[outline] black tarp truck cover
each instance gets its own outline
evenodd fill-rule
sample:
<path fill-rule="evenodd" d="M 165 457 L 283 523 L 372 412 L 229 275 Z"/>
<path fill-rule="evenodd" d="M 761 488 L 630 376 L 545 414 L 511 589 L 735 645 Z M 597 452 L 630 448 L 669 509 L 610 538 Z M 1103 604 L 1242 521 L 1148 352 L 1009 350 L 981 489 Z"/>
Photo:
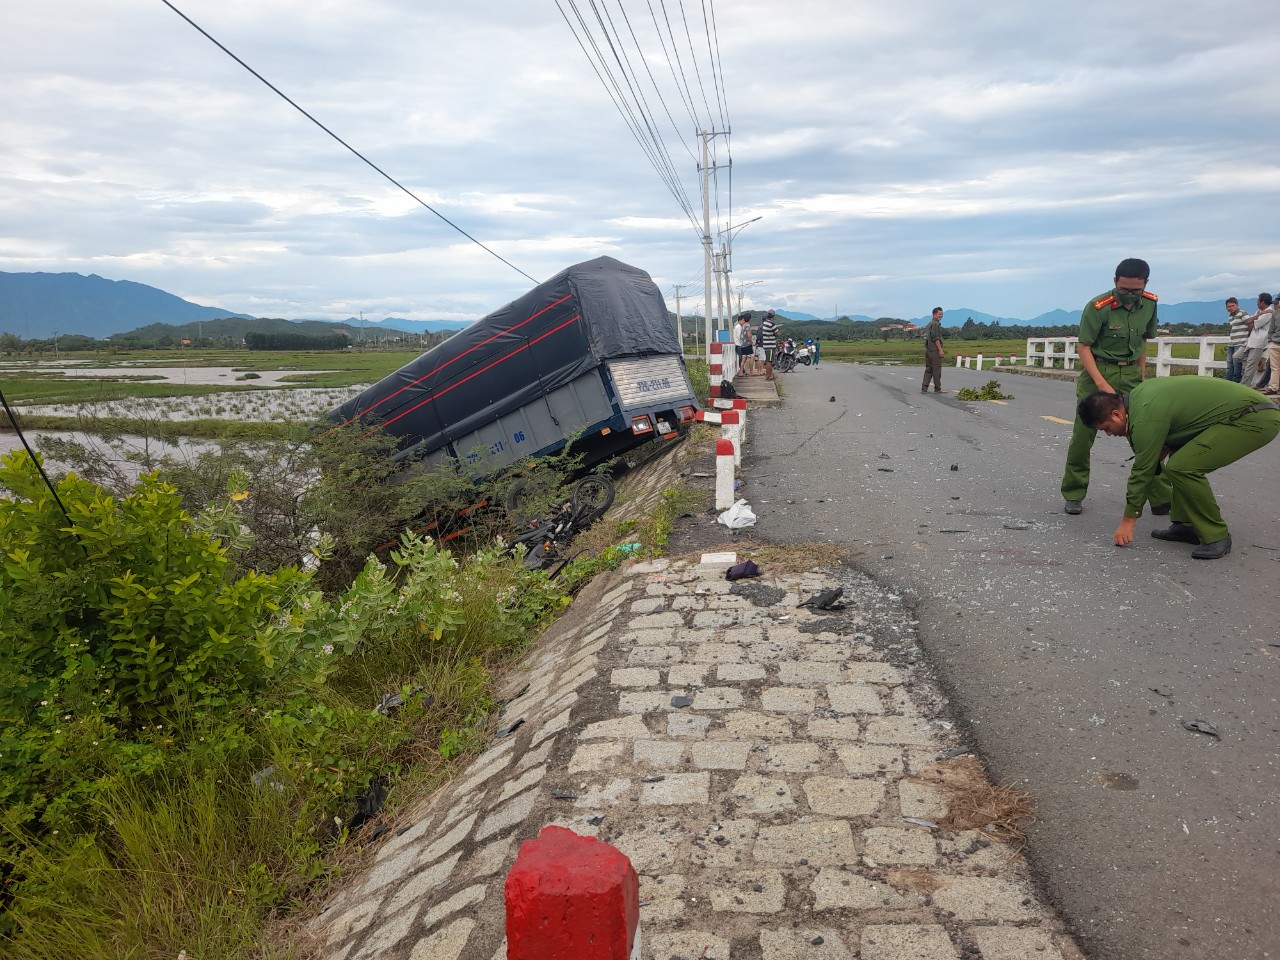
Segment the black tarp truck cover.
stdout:
<path fill-rule="evenodd" d="M 334 410 L 330 417 L 344 424 L 357 422 L 398 436 L 397 459 L 416 459 L 433 465 L 448 457 L 481 458 L 498 468 L 523 456 L 551 453 L 573 438 L 575 449 L 587 453 L 589 465 L 654 436 L 632 436 L 632 421 L 637 414 L 651 415 L 658 430 L 692 416 L 697 405 L 684 368 L 680 345 L 661 293 L 646 272 L 606 256 L 570 267 L 507 305 L 481 319 Z"/>

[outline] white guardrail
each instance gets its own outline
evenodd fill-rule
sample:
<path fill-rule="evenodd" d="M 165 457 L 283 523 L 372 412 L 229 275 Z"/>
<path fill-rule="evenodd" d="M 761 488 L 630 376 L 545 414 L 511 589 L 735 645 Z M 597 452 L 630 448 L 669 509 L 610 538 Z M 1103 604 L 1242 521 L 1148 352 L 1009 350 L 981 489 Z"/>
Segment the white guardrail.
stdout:
<path fill-rule="evenodd" d="M 1172 367 L 1193 367 L 1198 376 L 1211 376 L 1215 370 L 1224 370 L 1227 365 L 1225 361 L 1215 359 L 1216 348 L 1228 344 L 1228 336 L 1179 337 L 1160 336 L 1148 342 L 1148 363 L 1154 363 L 1157 376 L 1170 376 Z M 1079 357 L 1076 348 L 1078 337 L 1062 337 L 1058 338 L 1027 338 L 1025 366 L 1054 367 L 1060 361 L 1063 369 L 1074 370 Z M 981 354 L 974 356 L 957 354 L 955 366 L 981 370 L 986 360 L 992 360 L 994 365 L 1015 365 L 1021 358 L 1012 355 L 1006 358 L 999 355 L 988 359 Z M 1199 345 L 1198 358 L 1173 357 L 1173 345 Z"/>

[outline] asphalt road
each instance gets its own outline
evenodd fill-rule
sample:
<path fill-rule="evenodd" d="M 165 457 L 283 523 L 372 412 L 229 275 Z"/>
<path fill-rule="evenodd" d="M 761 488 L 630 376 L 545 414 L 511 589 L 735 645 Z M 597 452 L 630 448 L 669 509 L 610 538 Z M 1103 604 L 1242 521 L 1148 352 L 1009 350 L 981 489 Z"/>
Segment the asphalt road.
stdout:
<path fill-rule="evenodd" d="M 751 414 L 741 490 L 759 516 L 758 535 L 781 542 L 823 541 L 844 544 L 860 569 L 915 597 L 922 642 L 947 686 L 962 726 L 998 780 L 1020 783 L 1037 795 L 1040 817 L 1026 853 L 1090 957 L 1100 960 L 1280 958 L 1280 441 L 1214 474 L 1212 482 L 1235 542 L 1232 554 L 1220 561 L 1193 561 L 1186 545 L 1161 543 L 1148 535 L 1168 518 L 1139 519 L 1135 544 L 1116 549 L 1110 538 L 1121 515 L 1130 451 L 1125 441 L 1099 435 L 1084 515 L 1064 516 L 1058 490 L 1074 401 L 1073 384 L 1016 375 L 943 368 L 944 395 L 920 394 L 922 368 L 828 364 L 782 377 L 785 405 Z M 1015 398 L 1003 404 L 959 401 L 953 391 L 995 379 Z M 1213 723 L 1222 739 L 1184 730 L 1183 720 Z"/>

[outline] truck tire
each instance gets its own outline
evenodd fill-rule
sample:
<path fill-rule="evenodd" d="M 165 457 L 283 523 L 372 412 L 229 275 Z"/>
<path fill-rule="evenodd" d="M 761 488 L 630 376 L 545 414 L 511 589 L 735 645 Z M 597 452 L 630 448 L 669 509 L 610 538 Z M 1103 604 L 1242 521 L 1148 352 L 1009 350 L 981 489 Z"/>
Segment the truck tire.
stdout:
<path fill-rule="evenodd" d="M 576 515 L 593 520 L 602 516 L 614 502 L 616 495 L 616 490 L 613 482 L 603 475 L 590 475 L 578 481 L 574 486 L 572 492 L 572 506 Z"/>
<path fill-rule="evenodd" d="M 520 523 L 530 519 L 533 506 L 534 492 L 527 480 L 519 479 L 510 484 L 504 498 L 504 506 L 509 516 Z"/>

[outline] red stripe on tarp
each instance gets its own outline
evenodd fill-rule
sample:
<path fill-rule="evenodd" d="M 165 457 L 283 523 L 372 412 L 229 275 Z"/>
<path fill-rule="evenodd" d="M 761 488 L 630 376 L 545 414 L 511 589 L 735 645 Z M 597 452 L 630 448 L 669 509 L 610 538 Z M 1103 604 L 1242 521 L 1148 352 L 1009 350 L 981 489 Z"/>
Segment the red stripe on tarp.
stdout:
<path fill-rule="evenodd" d="M 374 429 L 362 435 L 363 439 L 395 422 L 424 405 L 441 397 L 457 387 L 476 377 L 562 329 L 580 320 L 580 315 L 576 315 L 567 321 L 549 330 L 535 339 L 531 340 L 502 357 L 479 369 L 468 376 L 459 380 L 440 392 L 431 395 L 403 411 L 395 417 L 380 424 Z"/>
<path fill-rule="evenodd" d="M 452 363 L 496 339 L 529 323 L 567 300 L 572 298 L 573 294 L 568 294 L 535 313 L 525 320 L 501 331 L 452 358 L 421 377 L 405 385 L 387 396 L 376 401 L 373 405 L 358 412 L 341 426 L 347 426 L 371 411 L 381 404 L 391 400 L 399 394 L 429 378 Z"/>

